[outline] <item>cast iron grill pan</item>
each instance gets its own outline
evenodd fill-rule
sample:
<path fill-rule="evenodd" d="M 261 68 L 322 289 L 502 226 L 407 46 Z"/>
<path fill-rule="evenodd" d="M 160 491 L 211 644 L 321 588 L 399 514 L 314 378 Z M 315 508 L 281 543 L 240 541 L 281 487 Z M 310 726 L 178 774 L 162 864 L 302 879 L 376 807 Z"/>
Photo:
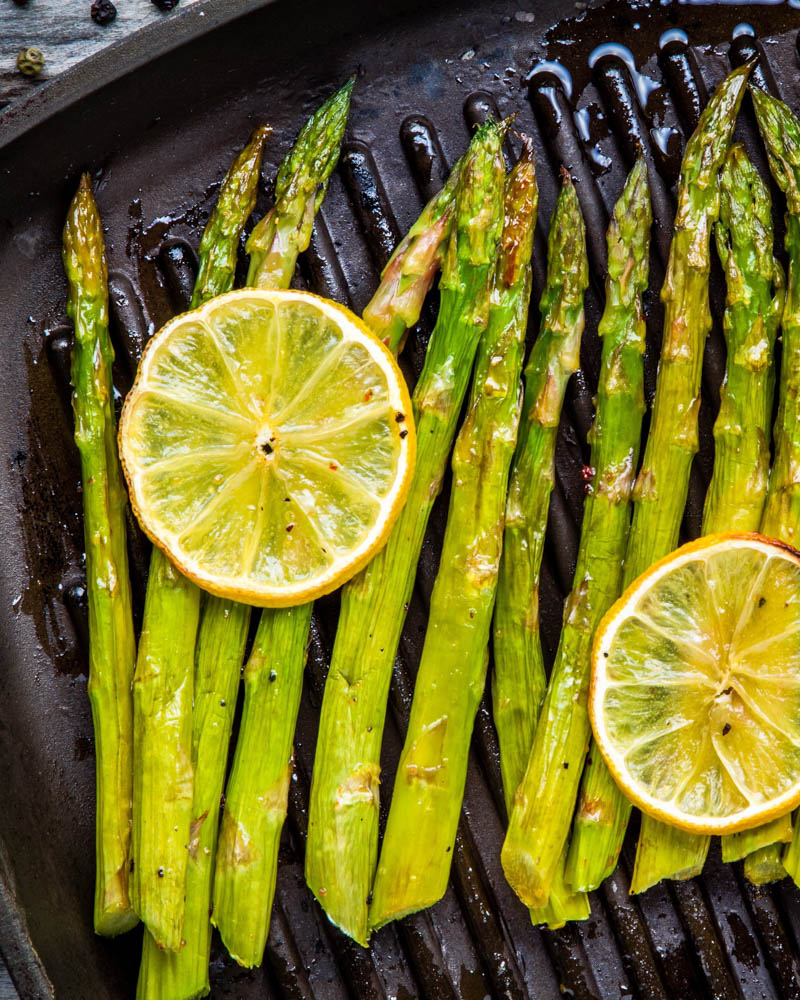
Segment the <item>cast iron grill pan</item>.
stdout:
<path fill-rule="evenodd" d="M 796 43 L 800 14 L 788 6 L 684 6 L 612 1 L 599 8 L 553 0 L 527 5 L 517 2 L 332 4 L 286 0 L 249 15 L 90 93 L 4 148 L 0 131 L 0 284 L 4 336 L 0 367 L 0 533 L 0 758 L 5 786 L 0 807 L 0 944 L 22 997 L 106 1000 L 133 996 L 141 932 L 111 942 L 92 935 L 94 759 L 86 682 L 87 635 L 77 452 L 73 448 L 68 381 L 70 332 L 65 320 L 59 232 L 81 168 L 93 171 L 107 238 L 117 389 L 125 395 L 147 337 L 188 301 L 196 266 L 194 251 L 226 166 L 257 122 L 273 124 L 264 172 L 270 178 L 305 117 L 353 70 L 358 76 L 346 145 L 295 283 L 362 309 L 391 250 L 467 143 L 471 126 L 490 115 L 517 113 L 517 127 L 535 138 L 540 194 L 533 303 L 542 290 L 546 233 L 562 162 L 573 176 L 585 216 L 591 272 L 581 370 L 571 382 L 562 422 L 542 581 L 542 630 L 546 656 L 551 662 L 576 556 L 599 352 L 596 330 L 602 303 L 607 217 L 639 146 L 649 163 L 655 215 L 648 314 L 647 397 L 654 391 L 662 315 L 658 298 L 669 246 L 680 153 L 708 95 L 732 65 L 757 55 L 756 82 L 800 109 Z M 800 894 L 789 881 L 757 889 L 713 853 L 701 878 L 628 896 L 636 829 L 631 830 L 618 871 L 592 896 L 592 919 L 555 932 L 536 930 L 502 876 L 498 857 L 505 820 L 490 705 L 479 710 L 450 886 L 441 904 L 379 931 L 367 952 L 333 929 L 303 883 L 303 857 L 309 784 L 319 709 L 338 610 L 335 597 L 317 604 L 296 742 L 296 762 L 269 941 L 262 969 L 241 971 L 216 944 L 212 957 L 212 996 L 378 1000 L 506 998 L 767 998 L 800 998 Z M 431 520 L 392 684 L 383 758 L 384 811 L 406 723 L 446 515 L 447 488 Z M 713 458 L 712 430 L 725 355 L 721 331 L 724 285 L 718 266 L 711 277 L 714 322 L 704 366 L 700 453 L 694 468 L 683 536 L 696 536 Z M 402 360 L 410 382 L 418 375 L 436 311 L 429 305 Z M 142 535 L 133 530 L 130 549 L 140 618 L 148 553 Z M 737 132 L 767 174 L 747 100 Z M 782 199 L 776 195 L 776 246 L 783 244 Z M 505 152 L 512 162 L 519 141 L 512 135 Z M 539 311 L 533 307 L 529 333 L 535 336 Z M 254 218 L 270 205 L 264 191 Z"/>

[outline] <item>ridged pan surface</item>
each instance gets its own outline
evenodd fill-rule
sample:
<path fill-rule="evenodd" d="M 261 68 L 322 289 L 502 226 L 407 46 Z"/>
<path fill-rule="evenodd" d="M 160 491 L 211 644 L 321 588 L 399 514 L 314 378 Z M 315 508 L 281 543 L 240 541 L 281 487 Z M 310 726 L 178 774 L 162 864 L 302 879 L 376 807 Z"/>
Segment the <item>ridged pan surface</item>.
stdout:
<path fill-rule="evenodd" d="M 800 12 L 788 5 L 691 5 L 613 2 L 597 7 L 552 0 L 350 4 L 286 0 L 249 15 L 97 91 L 0 152 L 0 297 L 3 339 L 0 360 L 0 662 L 0 831 L 4 913 L 18 906 L 59 1000 L 132 998 L 141 932 L 111 942 L 92 935 L 94 758 L 86 679 L 87 650 L 78 459 L 72 440 L 60 230 L 81 169 L 92 171 L 107 237 L 118 390 L 124 395 L 147 337 L 189 300 L 197 243 L 226 166 L 257 122 L 273 124 L 264 175 L 270 178 L 306 116 L 351 72 L 358 74 L 346 145 L 296 282 L 362 309 L 393 246 L 465 147 L 472 125 L 488 113 L 517 114 L 517 127 L 535 140 L 541 202 L 534 302 L 541 289 L 546 231 L 562 163 L 574 177 L 587 223 L 591 273 L 581 371 L 571 385 L 562 423 L 542 589 L 543 637 L 548 658 L 557 645 L 562 601 L 570 586 L 583 501 L 583 470 L 599 357 L 597 324 L 602 303 L 606 222 L 638 144 L 648 156 L 656 210 L 648 314 L 647 398 L 652 399 L 662 316 L 658 297 L 671 233 L 675 183 L 683 146 L 706 97 L 733 64 L 758 53 L 757 80 L 800 111 L 797 42 Z M 629 839 L 619 871 L 592 897 L 592 919 L 557 932 L 535 930 L 502 876 L 499 859 L 504 821 L 490 708 L 480 710 L 450 888 L 440 905 L 380 931 L 368 952 L 347 941 L 330 926 L 303 882 L 303 856 L 308 790 L 320 701 L 337 615 L 335 597 L 318 605 L 297 736 L 296 763 L 267 955 L 261 970 L 241 971 L 216 944 L 212 958 L 212 997 L 476 1000 L 482 997 L 673 1000 L 800 997 L 800 894 L 788 880 L 764 890 L 747 885 L 740 869 L 711 858 L 702 877 L 628 896 L 633 841 Z M 383 791 L 390 790 L 421 648 L 446 508 L 446 495 L 434 512 L 398 659 L 384 746 Z M 684 528 L 686 537 L 696 535 L 712 457 L 710 434 L 724 359 L 721 274 L 715 265 L 712 294 L 715 323 L 704 370 L 701 453 L 695 466 Z M 46 979 L 21 958 L 19 913 L 4 922 L 4 951 L 24 998 L 50 995 Z M 419 370 L 434 311 L 431 306 L 404 354 L 410 380 Z M 762 170 L 765 166 L 747 101 L 737 131 Z M 140 616 L 147 552 L 141 536 L 133 536 L 133 566 Z M 265 189 L 255 216 L 270 205 Z"/>

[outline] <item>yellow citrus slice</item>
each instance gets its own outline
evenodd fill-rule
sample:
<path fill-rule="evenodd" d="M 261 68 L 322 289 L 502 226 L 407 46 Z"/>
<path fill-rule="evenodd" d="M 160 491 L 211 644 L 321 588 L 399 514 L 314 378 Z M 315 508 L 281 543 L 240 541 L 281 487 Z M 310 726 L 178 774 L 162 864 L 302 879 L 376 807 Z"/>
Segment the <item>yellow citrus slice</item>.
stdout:
<path fill-rule="evenodd" d="M 166 324 L 149 342 L 123 409 L 120 427 L 121 454 L 133 507 L 146 533 L 190 579 L 214 594 L 263 607 L 302 604 L 334 589 L 358 571 L 383 546 L 402 507 L 414 468 L 415 433 L 407 385 L 392 355 L 354 314 L 333 302 L 305 292 L 243 289 L 222 295 Z"/>
<path fill-rule="evenodd" d="M 699 539 L 657 563 L 630 586 L 600 624 L 593 648 L 589 710 L 597 744 L 621 790 L 647 813 L 667 823 L 696 833 L 725 834 L 752 827 L 788 812 L 800 802 L 800 554 L 784 544 L 759 535 L 723 533 Z"/>

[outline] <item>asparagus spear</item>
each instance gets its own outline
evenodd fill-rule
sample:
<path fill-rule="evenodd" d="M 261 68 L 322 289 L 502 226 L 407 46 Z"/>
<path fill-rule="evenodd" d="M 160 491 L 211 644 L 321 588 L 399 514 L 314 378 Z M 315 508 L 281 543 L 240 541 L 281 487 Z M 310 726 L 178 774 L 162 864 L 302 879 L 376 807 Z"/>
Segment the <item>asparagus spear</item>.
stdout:
<path fill-rule="evenodd" d="M 245 669 L 245 703 L 232 771 L 228 783 L 216 859 L 213 923 L 220 929 L 225 946 L 236 961 L 249 968 L 261 962 L 269 928 L 276 878 L 279 841 L 286 814 L 292 763 L 292 744 L 301 691 L 311 604 L 285 609 L 266 609 L 261 616 L 253 649 Z"/>
<path fill-rule="evenodd" d="M 250 259 L 247 280 L 248 287 L 265 288 L 288 288 L 294 273 L 297 257 L 309 244 L 315 216 L 325 195 L 329 178 L 338 161 L 341 142 L 349 111 L 350 99 L 355 77 L 351 77 L 345 85 L 327 100 L 307 122 L 299 134 L 294 147 L 282 161 L 276 180 L 275 205 L 252 230 L 246 246 Z"/>
<path fill-rule="evenodd" d="M 782 322 L 782 354 L 778 412 L 774 430 L 774 460 L 769 482 L 766 508 L 762 525 L 763 532 L 797 547 L 800 542 L 800 499 L 800 383 L 800 121 L 785 104 L 752 86 L 751 92 L 760 131 L 767 150 L 771 173 L 786 197 L 787 207 L 786 226 L 786 247 L 789 259 L 789 272 L 786 301 Z"/>
<path fill-rule="evenodd" d="M 192 707 L 196 639 L 201 591 L 181 575 L 158 548 L 154 547 L 151 559 L 142 632 L 134 679 L 134 769 L 131 895 L 135 907 L 155 942 L 145 938 L 144 970 L 148 977 L 154 944 L 174 952 L 182 946 L 188 859 L 192 848 L 193 790 L 193 740 Z M 205 229 L 199 248 L 200 268 L 191 303 L 192 308 L 233 285 L 239 237 L 255 202 L 263 146 L 268 130 L 261 128 L 233 163 L 224 180 L 215 209 Z"/>
<path fill-rule="evenodd" d="M 634 488 L 634 511 L 624 567 L 623 588 L 653 563 L 676 547 L 686 497 L 692 459 L 697 450 L 697 422 L 704 341 L 711 325 L 708 297 L 711 229 L 719 213 L 718 174 L 725 160 L 750 68 L 748 64 L 734 71 L 718 86 L 685 149 L 678 192 L 678 208 L 662 299 L 665 306 L 664 332 L 656 394 L 643 463 Z M 632 808 L 615 784 L 599 753 L 591 753 L 585 773 L 570 848 L 567 877 L 574 889 L 594 889 L 614 869 Z"/>
<path fill-rule="evenodd" d="M 730 375 L 722 392 L 727 419 L 722 440 L 717 439 L 712 489 L 720 462 L 730 462 L 730 475 L 724 475 L 729 502 L 721 501 L 716 514 L 707 512 L 713 495 L 710 489 L 704 526 L 707 534 L 727 527 L 733 530 L 762 530 L 769 469 L 769 427 L 774 387 L 774 369 L 770 363 L 785 300 L 784 277 L 779 264 L 772 256 L 771 198 L 768 190 L 739 145 L 731 149 L 732 165 L 723 172 L 721 222 L 716 229 L 721 258 L 727 267 L 730 306 L 726 316 Z M 760 883 L 764 875 L 761 849 L 791 840 L 791 818 L 787 815 L 763 826 L 722 838 L 722 857 L 727 863 L 758 853 L 746 863 L 745 871 Z M 779 848 L 773 852 L 779 876 L 783 877 Z M 724 243 L 720 246 L 720 235 L 731 243 L 727 263 Z M 730 354 L 735 351 L 740 364 L 731 369 Z M 770 286 L 775 285 L 775 297 L 769 302 Z M 746 234 L 752 228 L 752 248 Z M 755 275 L 748 273 L 748 266 L 757 270 Z M 738 268 L 733 256 L 741 258 Z M 759 352 L 765 355 L 759 365 Z M 741 328 L 734 333 L 737 320 Z M 747 289 L 748 280 L 755 286 Z"/>
<path fill-rule="evenodd" d="M 726 374 L 720 393 L 720 411 L 714 426 L 715 460 L 703 514 L 703 534 L 725 531 L 757 531 L 761 525 L 766 501 L 770 458 L 769 443 L 775 376 L 772 363 L 775 341 L 784 303 L 783 272 L 773 255 L 772 208 L 770 192 L 751 162 L 741 143 L 732 145 L 720 176 L 720 217 L 716 227 L 716 245 L 726 274 L 727 294 L 724 328 L 727 352 Z"/>
<path fill-rule="evenodd" d="M 527 139 L 521 156 L 505 182 L 504 224 L 498 252 L 488 323 L 478 349 L 467 416 L 458 435 L 452 458 L 453 484 L 440 564 L 432 595 L 428 625 L 414 693 L 408 730 L 398 769 L 369 912 L 371 930 L 437 902 L 446 890 L 465 782 L 472 727 L 485 682 L 488 643 L 500 556 L 507 482 L 517 434 L 522 399 L 520 381 L 531 284 L 530 260 L 538 199 L 532 145 Z M 572 354 L 577 354 L 577 344 L 570 344 Z"/>
<path fill-rule="evenodd" d="M 133 723 L 130 688 L 136 656 L 126 542 L 125 517 L 127 498 L 117 454 L 112 381 L 113 350 L 108 333 L 107 269 L 101 223 L 88 175 L 83 175 L 67 216 L 63 236 L 63 260 L 68 282 L 67 312 L 76 329 L 71 372 L 76 443 L 81 461 L 90 643 L 88 692 L 92 710 L 96 750 L 96 872 L 94 926 L 98 934 L 113 935 L 129 930 L 138 920 L 129 903 L 128 868 L 131 821 Z"/>
<path fill-rule="evenodd" d="M 547 283 L 541 302 L 542 328 L 526 369 L 526 395 L 525 416 L 512 470 L 505 518 L 504 551 L 498 581 L 493 640 L 495 668 L 492 683 L 494 718 L 499 738 L 501 771 L 508 814 L 512 812 L 513 795 L 524 773 L 546 684 L 538 624 L 538 583 L 550 497 L 555 480 L 554 457 L 561 403 L 566 383 L 579 364 L 577 353 L 566 350 L 559 356 L 559 344 L 573 345 L 576 336 L 579 344 L 584 322 L 583 294 L 589 279 L 585 252 L 583 222 L 567 173 L 551 226 Z M 550 372 L 550 352 L 554 363 Z M 554 389 L 551 403 L 550 384 Z"/>
<path fill-rule="evenodd" d="M 517 791 L 502 854 L 503 867 L 509 882 L 528 907 L 546 905 L 568 835 L 590 733 L 587 706 L 592 638 L 601 619 L 621 591 L 623 555 L 628 534 L 630 497 L 637 465 L 644 407 L 643 372 L 645 329 L 642 301 L 649 275 L 649 240 L 652 217 L 646 164 L 640 158 L 631 172 L 613 214 L 608 233 L 608 268 L 605 310 L 598 329 L 603 342 L 596 417 L 591 433 L 591 465 L 595 471 L 584 509 L 580 546 L 572 591 L 567 601 L 559 646 L 526 771 Z"/>
<path fill-rule="evenodd" d="M 250 607 L 208 596 L 204 600 L 195 656 L 195 694 L 193 720 L 193 763 L 196 771 L 187 875 L 184 927 L 185 946 L 175 955 L 159 951 L 152 940 L 146 940 L 139 982 L 139 997 L 163 997 L 167 1000 L 200 995 L 208 991 L 208 971 L 211 937 L 210 913 L 219 821 L 219 803 L 222 790 L 235 703 L 250 618 Z M 307 216 L 303 206 L 304 198 L 318 205 L 329 175 L 335 165 L 346 122 L 352 85 L 351 81 L 320 108 L 302 130 L 294 148 L 285 159 L 276 188 L 276 206 L 269 214 L 278 244 L 286 247 L 287 259 L 281 269 L 273 253 L 272 266 L 261 285 L 265 287 L 270 276 L 286 284 L 293 273 L 298 254 L 305 249 L 310 238 L 313 216 L 300 235 L 296 231 L 296 218 Z M 260 160 L 260 143 L 258 161 L 254 163 L 253 184 L 258 179 Z M 249 738 L 260 740 L 258 727 L 251 728 Z M 291 161 L 293 173 L 283 169 Z"/>
<path fill-rule="evenodd" d="M 761 135 L 766 147 L 772 175 L 787 198 L 786 245 L 789 261 L 786 301 L 782 321 L 782 353 L 778 411 L 773 433 L 774 461 L 769 480 L 766 508 L 761 531 L 797 547 L 800 542 L 800 382 L 800 122 L 785 104 L 753 87 L 751 92 Z M 763 848 L 745 863 L 746 875 L 757 882 L 771 881 L 781 876 L 778 860 L 780 845 L 776 843 Z M 784 868 L 796 883 L 800 885 L 800 830 L 795 824 L 794 835 L 782 858 Z"/>
<path fill-rule="evenodd" d="M 280 834 L 286 814 L 289 766 L 309 630 L 311 605 L 286 611 L 264 612 L 245 673 L 245 707 L 232 773 L 229 780 L 215 876 L 214 919 L 231 954 L 242 964 L 250 967 L 261 962 L 269 928 Z M 440 258 L 441 247 L 451 214 L 454 184 L 453 178 L 429 204 L 388 263 L 379 287 L 363 315 L 372 317 L 391 349 L 396 351 L 409 325 L 417 321 Z M 245 841 L 253 849 L 240 850 Z"/>
<path fill-rule="evenodd" d="M 364 309 L 362 317 L 373 332 L 396 354 L 402 351 L 407 331 L 417 323 L 424 299 L 441 264 L 442 255 L 451 228 L 455 196 L 461 165 L 460 160 L 453 168 L 445 185 L 429 202 L 418 219 L 394 251 L 382 274 L 381 284 L 370 302 Z"/>
<path fill-rule="evenodd" d="M 453 227 L 443 262 L 440 311 L 413 399 L 418 443 L 416 469 L 406 504 L 385 548 L 343 590 L 339 625 L 325 689 L 312 783 L 306 861 L 306 880 L 331 920 L 358 942 L 367 943 L 367 898 L 374 873 L 377 849 L 379 756 L 391 672 L 428 518 L 440 486 L 477 346 L 487 321 L 490 282 L 501 225 L 504 168 L 500 151 L 503 129 L 491 121 L 477 131 L 461 168 Z"/>

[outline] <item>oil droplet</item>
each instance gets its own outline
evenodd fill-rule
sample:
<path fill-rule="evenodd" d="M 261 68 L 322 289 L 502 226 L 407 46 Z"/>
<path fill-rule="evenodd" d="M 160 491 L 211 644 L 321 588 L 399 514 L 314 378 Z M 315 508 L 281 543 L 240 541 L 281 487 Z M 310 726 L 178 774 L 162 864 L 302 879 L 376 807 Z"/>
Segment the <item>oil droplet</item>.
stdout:
<path fill-rule="evenodd" d="M 659 39 L 659 48 L 663 50 L 669 43 L 674 41 L 683 43 L 688 45 L 689 39 L 687 34 L 683 29 L 677 28 L 672 28 L 662 33 Z"/>
<path fill-rule="evenodd" d="M 650 133 L 656 146 L 666 158 L 671 157 L 670 144 L 680 137 L 676 130 L 668 126 L 662 127 L 655 127 L 650 129 Z"/>
<path fill-rule="evenodd" d="M 633 53 L 628 47 L 616 42 L 609 42 L 597 46 L 590 55 L 588 61 L 590 68 L 594 67 L 597 62 L 604 56 L 615 56 L 625 63 L 630 72 L 640 105 L 645 110 L 649 97 L 652 92 L 660 87 L 660 82 L 640 72 L 637 68 Z"/>
<path fill-rule="evenodd" d="M 556 77 L 562 85 L 565 94 L 568 99 L 572 98 L 573 87 L 572 78 L 570 72 L 560 63 L 553 61 L 541 60 L 533 68 L 527 78 L 527 83 L 533 83 L 534 77 L 542 73 L 549 73 Z"/>

